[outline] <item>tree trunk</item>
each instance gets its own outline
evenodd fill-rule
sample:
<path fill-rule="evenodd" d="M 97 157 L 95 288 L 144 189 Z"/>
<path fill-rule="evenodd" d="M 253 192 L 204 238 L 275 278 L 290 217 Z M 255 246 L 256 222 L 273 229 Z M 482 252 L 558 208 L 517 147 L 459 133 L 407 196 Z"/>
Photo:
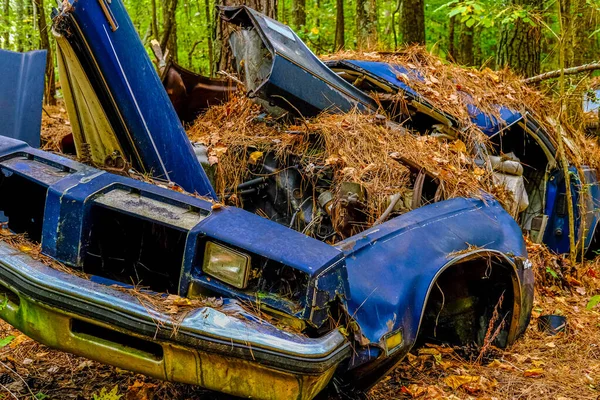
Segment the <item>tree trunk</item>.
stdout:
<path fill-rule="evenodd" d="M 466 66 L 474 66 L 474 53 L 473 49 L 474 45 L 474 31 L 473 27 L 469 27 L 463 24 L 461 30 L 459 40 L 460 44 L 459 63 Z"/>
<path fill-rule="evenodd" d="M 176 24 L 176 13 L 178 2 L 178 0 L 171 0 L 169 4 L 165 4 L 164 15 L 164 28 L 162 37 L 160 41 L 161 47 L 164 55 L 168 47 L 171 52 L 172 56 L 176 59 L 176 51 L 169 46 L 173 44 L 173 41 L 171 37 L 175 30 Z"/>
<path fill-rule="evenodd" d="M 19 53 L 24 51 L 24 37 L 23 33 L 24 7 L 23 0 L 17 0 L 16 22 L 15 26 L 16 26 L 16 49 Z"/>
<path fill-rule="evenodd" d="M 294 28 L 298 31 L 306 25 L 306 0 L 293 0 L 293 22 Z"/>
<path fill-rule="evenodd" d="M 3 23 L 2 25 L 4 30 L 3 35 L 3 49 L 10 49 L 10 0 L 4 0 L 3 11 Z"/>
<path fill-rule="evenodd" d="M 356 34 L 357 48 L 360 50 L 367 50 L 375 48 L 377 45 L 377 5 L 376 0 L 356 0 Z"/>
<path fill-rule="evenodd" d="M 207 45 L 207 51 L 209 63 L 208 73 L 210 77 L 213 77 L 213 69 L 212 67 L 214 62 L 213 45 L 213 36 L 212 38 L 213 30 L 213 25 L 211 17 L 211 13 L 210 0 L 205 0 L 204 4 L 205 10 L 206 23 Z"/>
<path fill-rule="evenodd" d="M 215 73 L 221 70 L 229 70 L 231 67 L 232 56 L 231 51 L 227 42 L 231 29 L 220 17 L 217 10 L 215 14 L 215 21 L 213 31 L 213 42 L 215 47 L 214 58 L 214 63 L 212 69 Z M 246 5 L 264 14 L 273 19 L 277 19 L 278 5 L 278 0 L 221 0 L 219 4 L 225 6 Z"/>
<path fill-rule="evenodd" d="M 152 37 L 157 40 L 161 39 L 160 38 L 160 35 L 158 25 L 157 9 L 156 0 L 151 0 L 151 13 L 152 11 L 151 20 L 151 29 Z"/>
<path fill-rule="evenodd" d="M 475 27 L 474 36 L 473 50 L 474 58 L 474 66 L 481 66 L 483 63 L 482 45 L 481 40 L 482 28 L 481 26 L 477 26 Z"/>
<path fill-rule="evenodd" d="M 456 19 L 455 16 L 451 16 L 449 20 L 448 35 L 448 51 L 449 57 L 454 61 L 458 60 L 457 59 L 456 55 L 455 42 L 455 28 L 456 22 L 455 24 Z"/>
<path fill-rule="evenodd" d="M 425 26 L 424 0 L 404 0 L 402 6 L 400 24 L 400 31 L 402 35 L 402 41 L 406 44 L 419 44 L 423 45 L 426 43 Z"/>
<path fill-rule="evenodd" d="M 534 26 L 518 18 L 514 23 L 504 25 L 501 34 L 497 55 L 497 63 L 498 67 L 508 66 L 521 75 L 527 77 L 538 75 L 540 71 L 541 51 L 541 38 L 542 34 L 540 25 Z M 530 6 L 534 11 L 540 11 L 543 5 L 543 0 L 511 0 L 512 5 Z"/>
<path fill-rule="evenodd" d="M 573 25 L 572 4 L 571 0 L 560 0 L 561 13 L 563 30 L 562 34 L 565 45 L 564 49 L 565 53 L 565 67 L 568 68 L 574 65 L 574 51 L 573 46 L 574 42 L 573 37 Z"/>
<path fill-rule="evenodd" d="M 46 77 L 45 88 L 45 96 L 44 94 L 45 103 L 49 105 L 55 105 L 57 104 L 55 96 L 56 89 L 55 80 L 55 75 L 53 54 L 48 35 L 48 29 L 43 0 L 33 0 L 36 8 L 37 22 L 40 35 L 41 48 L 47 50 L 47 60 L 45 73 Z"/>
<path fill-rule="evenodd" d="M 575 0 L 575 9 L 573 25 L 574 29 L 573 36 L 573 65 L 581 65 L 592 61 L 597 53 L 597 38 L 591 35 L 598 25 L 598 12 L 592 7 L 588 6 L 587 0 Z"/>
<path fill-rule="evenodd" d="M 336 0 L 336 19 L 335 32 L 334 51 L 339 51 L 345 48 L 345 26 L 344 9 L 344 5 L 343 0 Z"/>

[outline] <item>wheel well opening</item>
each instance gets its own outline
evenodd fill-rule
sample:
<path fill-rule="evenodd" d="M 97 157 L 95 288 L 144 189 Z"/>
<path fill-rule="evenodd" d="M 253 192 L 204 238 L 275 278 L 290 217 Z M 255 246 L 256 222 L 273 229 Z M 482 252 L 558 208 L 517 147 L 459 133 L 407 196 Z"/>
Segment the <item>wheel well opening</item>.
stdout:
<path fill-rule="evenodd" d="M 499 347 L 507 347 L 509 340 L 509 334 L 513 317 L 515 300 L 513 269 L 506 261 L 493 257 L 484 256 L 459 263 L 450 267 L 440 275 L 432 287 L 423 317 L 416 345 L 427 343 L 446 343 L 451 345 L 464 346 L 474 345 L 481 348 L 486 342 Z"/>

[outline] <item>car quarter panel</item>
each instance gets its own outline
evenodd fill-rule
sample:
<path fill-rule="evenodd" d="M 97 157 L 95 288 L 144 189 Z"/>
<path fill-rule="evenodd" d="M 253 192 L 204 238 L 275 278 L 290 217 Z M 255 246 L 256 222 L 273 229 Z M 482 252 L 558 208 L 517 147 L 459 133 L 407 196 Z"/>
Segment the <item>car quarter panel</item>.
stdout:
<path fill-rule="evenodd" d="M 486 251 L 505 255 L 513 260 L 526 260 L 527 254 L 519 226 L 502 208 L 497 202 L 491 199 L 480 200 L 457 198 L 423 207 L 368 230 L 337 245 L 345 253 L 349 279 L 349 294 L 348 311 L 356 320 L 364 336 L 373 344 L 381 343 L 383 336 L 402 328 L 405 346 L 409 348 L 414 344 L 430 289 L 441 272 L 460 252 Z M 522 310 L 522 330 L 527 325 L 533 291 L 533 275 L 531 269 L 524 270 L 520 262 L 518 272 L 522 287 L 523 304 L 519 304 Z"/>

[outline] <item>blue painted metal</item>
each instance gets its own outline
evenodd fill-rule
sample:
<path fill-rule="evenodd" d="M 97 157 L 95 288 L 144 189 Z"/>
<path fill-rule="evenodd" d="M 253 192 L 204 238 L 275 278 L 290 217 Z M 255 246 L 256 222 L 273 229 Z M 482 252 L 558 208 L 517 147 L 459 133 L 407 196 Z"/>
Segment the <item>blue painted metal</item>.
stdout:
<path fill-rule="evenodd" d="M 494 136 L 500 132 L 503 129 L 517 122 L 523 118 L 523 115 L 506 107 L 499 106 L 498 111 L 501 121 L 499 121 L 497 117 L 485 113 L 472 104 L 468 104 L 467 109 L 473 123 L 479 127 L 483 133 L 490 137 Z"/>
<path fill-rule="evenodd" d="M 212 212 L 211 203 L 195 197 L 132 179 L 107 173 L 59 156 L 30 148 L 20 142 L 0 137 L 0 166 L 3 170 L 20 175 L 46 189 L 47 193 L 41 242 L 44 253 L 66 264 L 79 268 L 83 268 L 92 215 L 92 208 L 106 195 L 117 190 L 129 192 L 133 191 L 142 198 L 184 210 L 195 210 L 198 216 L 198 223 L 193 226 L 183 226 L 181 219 L 168 210 L 164 213 L 156 205 L 148 215 L 140 215 L 138 211 L 128 207 L 118 208 L 120 213 L 158 222 L 162 225 L 185 231 L 187 239 L 182 264 L 182 276 L 179 286 L 179 293 L 185 296 L 192 280 L 226 296 L 234 296 L 249 300 L 255 299 L 257 293 L 238 290 L 204 276 L 201 267 L 205 240 L 211 239 L 241 250 L 254 256 L 260 256 L 305 273 L 308 278 L 307 291 L 298 304 L 293 305 L 274 296 L 264 298 L 261 302 L 321 326 L 327 318 L 327 310 L 324 306 L 338 295 L 344 297 L 347 279 L 343 265 L 342 253 L 333 247 L 276 223 L 238 208 L 224 208 Z M 327 282 L 332 282 L 317 289 L 317 281 Z M 163 214 L 168 215 L 167 219 L 159 217 Z"/>
<path fill-rule="evenodd" d="M 46 51 L 42 50 L 25 53 L 18 53 L 0 49 L 0 74 L 1 78 L 0 87 L 0 118 L 1 124 L 0 135 L 26 141 L 31 147 L 39 147 L 42 112 L 42 105 L 44 90 L 44 74 L 46 63 Z"/>
<path fill-rule="evenodd" d="M 54 19 L 54 30 L 65 36 L 75 51 L 97 93 L 122 146 L 133 159 L 134 165 L 158 178 L 175 182 L 189 192 L 216 197 L 208 179 L 196 157 L 157 73 L 128 15 L 121 0 L 71 0 L 61 3 L 61 11 Z M 104 13 L 103 6 L 108 10 L 108 15 Z"/>
<path fill-rule="evenodd" d="M 190 283 L 194 282 L 216 291 L 226 297 L 254 300 L 258 293 L 239 290 L 206 278 L 202 271 L 203 244 L 207 239 L 222 243 L 254 256 L 263 257 L 307 274 L 308 278 L 306 295 L 293 307 L 277 296 L 261 297 L 261 303 L 305 320 L 315 326 L 321 326 L 328 317 L 327 305 L 337 298 L 355 319 L 362 335 L 370 342 L 372 350 L 360 354 L 347 368 L 356 368 L 356 364 L 386 362 L 380 351 L 385 334 L 401 328 L 405 338 L 401 354 L 409 350 L 418 334 L 421 314 L 426 303 L 427 294 L 438 275 L 452 259 L 448 254 L 466 250 L 469 245 L 480 246 L 516 261 L 526 257 L 526 251 L 518 226 L 495 200 L 454 199 L 420 208 L 366 231 L 335 246 L 331 246 L 240 209 L 226 207 L 213 211 L 209 202 L 187 195 L 128 178 L 107 173 L 59 156 L 30 148 L 21 142 L 0 137 L 0 168 L 3 173 L 17 174 L 47 189 L 42 237 L 42 252 L 69 265 L 81 268 L 86 250 L 93 207 L 107 207 L 106 199 L 118 192 L 133 193 L 139 200 L 154 201 L 151 213 L 143 214 L 132 207 L 121 207 L 116 203 L 108 205 L 123 215 L 131 215 L 184 231 L 187 237 L 182 264 L 180 294 L 185 295 Z M 527 325 L 532 293 L 532 270 L 518 270 L 522 286 L 521 329 Z M 181 217 L 176 209 L 189 210 L 197 220 L 192 225 L 185 225 L 187 213 Z M 160 211 L 169 207 L 170 213 Z"/>
<path fill-rule="evenodd" d="M 413 70 L 401 65 L 373 61 L 351 60 L 343 60 L 341 61 L 333 61 L 326 64 L 331 68 L 335 68 L 340 65 L 342 65 L 364 73 L 379 80 L 383 83 L 400 92 L 412 99 L 418 101 L 431 108 L 434 108 L 425 98 L 406 82 L 406 80 L 424 80 L 422 74 L 415 70 Z M 498 110 L 502 121 L 498 121 L 496 117 L 485 114 L 473 104 L 468 104 L 467 109 L 472 121 L 488 136 L 493 136 L 500 132 L 503 128 L 519 121 L 523 116 L 519 113 L 502 106 L 498 106 Z M 457 92 L 466 98 L 469 98 L 466 93 L 459 91 Z"/>
<path fill-rule="evenodd" d="M 491 199 L 481 200 L 459 198 L 422 207 L 339 243 L 335 246 L 345 252 L 350 288 L 348 310 L 356 319 L 364 335 L 373 343 L 380 342 L 384 335 L 402 327 L 407 344 L 413 343 L 416 337 L 428 294 L 437 276 L 450 261 L 449 254 L 466 250 L 471 245 L 483 249 L 509 255 L 513 258 L 526 258 L 527 254 L 519 226 L 496 201 Z M 532 290 L 533 280 L 532 272 L 521 268 L 518 273 L 522 275 L 523 290 Z"/>
<path fill-rule="evenodd" d="M 587 250 L 595 233 L 599 216 L 600 194 L 595 171 L 583 165 L 584 176 L 580 177 L 579 172 L 575 167 L 571 167 L 572 179 L 572 190 L 575 213 L 575 223 L 577 238 L 585 232 L 584 246 Z M 399 65 L 369 61 L 344 60 L 330 62 L 326 65 L 332 68 L 342 66 L 362 72 L 382 81 L 381 82 L 430 107 L 429 103 L 404 80 L 423 80 L 422 76 L 416 71 L 411 70 Z M 534 133 L 552 155 L 557 151 L 553 140 L 549 134 L 535 118 L 530 115 L 524 115 L 499 104 L 498 110 L 501 121 L 496 117 L 484 113 L 473 104 L 467 104 L 467 109 L 473 123 L 477 125 L 487 136 L 492 137 L 498 134 L 507 127 L 523 121 L 529 130 Z M 568 221 L 566 215 L 557 212 L 556 199 L 560 193 L 565 194 L 564 183 L 561 170 L 556 170 L 552 174 L 547 186 L 547 198 L 545 212 L 550 218 L 544 239 L 544 243 L 552 250 L 559 253 L 565 253 L 569 252 Z M 583 186 L 587 190 L 584 205 L 586 218 L 582 220 L 579 204 L 580 191 Z M 582 221 L 586 222 L 585 230 L 580 230 L 580 225 Z"/>
<path fill-rule="evenodd" d="M 299 113 L 305 116 L 314 116 L 325 110 L 336 112 L 349 112 L 356 108 L 360 110 L 377 110 L 377 104 L 371 97 L 354 87 L 325 66 L 290 28 L 248 7 L 221 7 L 223 17 L 226 21 L 246 29 L 252 28 L 257 30 L 264 45 L 271 55 L 271 64 L 268 74 L 258 76 L 262 81 L 258 87 L 248 95 L 257 96 L 293 113 Z"/>
<path fill-rule="evenodd" d="M 599 219 L 600 199 L 600 191 L 595 171 L 585 166 L 582 169 L 584 173 L 584 191 L 583 211 L 579 206 L 582 193 L 582 183 L 579 172 L 576 167 L 570 167 L 571 179 L 571 194 L 573 199 L 575 219 L 575 237 L 579 240 L 583 237 L 585 249 L 589 247 L 596 231 Z M 547 196 L 545 212 L 550 217 L 544 239 L 544 243 L 552 250 L 558 253 L 568 253 L 570 246 L 570 233 L 564 175 L 561 170 L 555 170 L 547 181 Z M 586 223 L 582 230 L 582 222 Z"/>

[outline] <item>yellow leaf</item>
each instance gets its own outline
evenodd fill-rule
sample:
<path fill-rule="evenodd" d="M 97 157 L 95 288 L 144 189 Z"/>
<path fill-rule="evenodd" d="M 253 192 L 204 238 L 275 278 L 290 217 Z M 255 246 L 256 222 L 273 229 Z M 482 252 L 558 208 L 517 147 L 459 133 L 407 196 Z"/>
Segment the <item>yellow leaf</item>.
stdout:
<path fill-rule="evenodd" d="M 253 152 L 252 152 L 249 157 L 248 163 L 252 165 L 256 165 L 259 160 L 263 157 L 263 152 L 257 151 Z"/>
<path fill-rule="evenodd" d="M 311 30 L 311 33 L 315 35 L 319 34 L 319 29 L 317 27 L 313 27 Z"/>
<path fill-rule="evenodd" d="M 544 375 L 544 370 L 541 368 L 533 368 L 525 371 L 524 372 L 524 377 L 538 378 Z"/>
<path fill-rule="evenodd" d="M 28 253 L 32 251 L 34 249 L 30 247 L 25 245 L 20 245 L 19 248 L 20 251 L 23 252 Z"/>
<path fill-rule="evenodd" d="M 178 297 L 173 301 L 174 306 L 175 305 L 180 306 L 188 306 L 192 304 L 192 303 L 188 298 Z"/>
<path fill-rule="evenodd" d="M 457 375 L 453 375 L 443 379 L 445 384 L 455 390 L 461 386 L 467 384 L 475 383 L 479 382 L 480 378 L 479 376 Z"/>
<path fill-rule="evenodd" d="M 460 140 L 456 140 L 451 144 L 451 148 L 457 152 L 462 153 L 466 153 L 466 146 L 464 142 Z"/>
<path fill-rule="evenodd" d="M 490 368 L 495 368 L 507 370 L 512 370 L 515 368 L 514 367 L 508 364 L 504 363 L 497 359 L 495 359 L 487 366 Z"/>
<path fill-rule="evenodd" d="M 440 353 L 438 349 L 434 348 L 422 348 L 418 350 L 418 354 L 421 355 L 439 355 Z"/>

